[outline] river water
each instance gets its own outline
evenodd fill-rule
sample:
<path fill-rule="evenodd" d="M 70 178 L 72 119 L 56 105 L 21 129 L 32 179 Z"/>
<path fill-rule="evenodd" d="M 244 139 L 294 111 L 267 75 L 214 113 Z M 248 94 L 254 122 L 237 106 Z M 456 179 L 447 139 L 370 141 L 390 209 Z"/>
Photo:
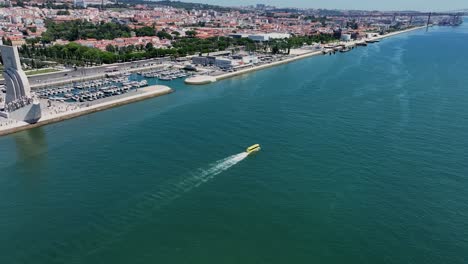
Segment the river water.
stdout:
<path fill-rule="evenodd" d="M 124 106 L 0 138 L 0 263 L 362 263 L 468 263 L 468 66 L 468 27 L 466 21 L 463 26 L 421 30 L 397 36 L 347 53 L 310 58 L 204 86 L 186 86 L 180 81 L 165 83 L 177 90 L 173 94 Z M 256 143 L 262 144 L 262 151 L 246 157 L 245 148 Z"/>

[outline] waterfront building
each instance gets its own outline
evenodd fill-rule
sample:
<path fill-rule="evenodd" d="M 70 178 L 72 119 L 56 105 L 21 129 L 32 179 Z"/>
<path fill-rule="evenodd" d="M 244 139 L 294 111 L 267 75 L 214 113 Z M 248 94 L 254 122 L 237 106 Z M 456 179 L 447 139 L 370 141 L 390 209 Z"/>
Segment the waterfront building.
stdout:
<path fill-rule="evenodd" d="M 281 39 L 290 38 L 290 34 L 280 33 L 268 33 L 266 34 L 253 34 L 248 36 L 248 38 L 252 40 L 261 42 L 266 41 L 268 41 L 272 39 Z"/>
<path fill-rule="evenodd" d="M 255 41 L 263 42 L 264 41 L 268 41 L 272 39 L 281 39 L 290 38 L 291 35 L 290 34 L 282 33 L 272 33 L 256 34 L 236 33 L 232 33 L 234 34 L 229 34 L 230 37 L 235 38 L 249 38 Z"/>
<path fill-rule="evenodd" d="M 197 56 L 192 58 L 192 63 L 196 65 L 201 65 L 205 66 L 210 65 L 214 65 L 216 60 L 216 57 L 210 56 Z"/>
<path fill-rule="evenodd" d="M 259 61 L 257 56 L 253 55 L 233 55 L 232 58 L 240 61 L 241 64 L 255 64 Z"/>
<path fill-rule="evenodd" d="M 248 38 L 249 34 L 235 33 L 227 35 L 232 38 L 238 39 L 241 38 Z"/>
<path fill-rule="evenodd" d="M 376 33 L 366 33 L 366 38 L 372 38 L 378 36 L 378 34 Z"/>
<path fill-rule="evenodd" d="M 341 38 L 340 36 L 341 41 L 346 41 L 346 42 L 351 40 L 351 34 L 341 34 Z"/>
<path fill-rule="evenodd" d="M 239 61 L 234 59 L 226 58 L 220 57 L 222 58 L 216 58 L 215 62 L 215 66 L 216 66 L 222 69 L 230 69 L 239 66 Z"/>
<path fill-rule="evenodd" d="M 84 9 L 87 5 L 86 1 L 84 0 L 74 0 L 74 5 L 77 7 L 84 7 Z"/>

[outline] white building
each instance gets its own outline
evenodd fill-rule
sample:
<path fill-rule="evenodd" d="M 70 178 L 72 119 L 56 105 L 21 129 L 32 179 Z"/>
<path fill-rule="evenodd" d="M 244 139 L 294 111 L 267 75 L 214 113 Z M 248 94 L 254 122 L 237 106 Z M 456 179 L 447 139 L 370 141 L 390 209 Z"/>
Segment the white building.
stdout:
<path fill-rule="evenodd" d="M 86 7 L 87 5 L 88 4 L 84 1 L 86 0 L 74 0 L 74 5 L 78 7 Z"/>
<path fill-rule="evenodd" d="M 258 63 L 258 57 L 253 55 L 248 55 L 250 56 L 245 56 L 242 58 L 242 62 L 245 64 L 254 64 Z"/>
<path fill-rule="evenodd" d="M 372 38 L 378 36 L 378 33 L 366 33 L 366 38 Z"/>
<path fill-rule="evenodd" d="M 215 62 L 215 66 L 219 67 L 220 68 L 227 69 L 239 66 L 239 62 L 236 60 L 231 59 L 227 58 L 222 58 L 222 57 L 220 58 L 216 58 Z"/>
<path fill-rule="evenodd" d="M 340 39 L 342 40 L 340 41 L 350 41 L 351 39 L 351 34 L 342 34 Z"/>
<path fill-rule="evenodd" d="M 258 57 L 254 55 L 234 55 L 233 58 L 234 59 L 239 61 L 239 64 L 243 65 L 254 64 L 258 63 Z"/>
<path fill-rule="evenodd" d="M 264 41 L 268 41 L 272 39 L 283 39 L 290 38 L 290 34 L 284 33 L 268 33 L 264 34 L 253 34 L 248 36 L 248 38 L 253 39 L 251 40 L 263 42 Z"/>

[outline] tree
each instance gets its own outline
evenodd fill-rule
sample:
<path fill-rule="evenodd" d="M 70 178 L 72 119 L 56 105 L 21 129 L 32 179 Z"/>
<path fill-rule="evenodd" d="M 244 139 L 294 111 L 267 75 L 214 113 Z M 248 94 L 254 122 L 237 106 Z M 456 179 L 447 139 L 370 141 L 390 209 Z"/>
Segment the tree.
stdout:
<path fill-rule="evenodd" d="M 46 44 L 57 39 L 65 39 L 71 41 L 79 39 L 95 38 L 98 39 L 114 39 L 120 37 L 130 37 L 130 33 L 131 29 L 127 26 L 112 22 L 106 23 L 102 22 L 102 23 L 95 24 L 91 22 L 80 20 L 67 21 L 60 23 L 56 23 L 51 20 L 46 20 L 45 24 L 48 29 L 42 35 L 43 40 Z"/>
<path fill-rule="evenodd" d="M 168 33 L 164 31 L 159 31 L 158 33 L 157 31 L 157 36 L 161 39 L 167 39 L 171 40 L 173 39 L 171 35 L 171 34 Z"/>
<path fill-rule="evenodd" d="M 150 42 L 149 42 L 145 45 L 145 49 L 148 51 L 152 50 L 153 48 L 153 44 Z"/>
<path fill-rule="evenodd" d="M 70 12 L 67 10 L 59 10 L 58 12 L 57 10 L 57 15 L 70 15 Z"/>
<path fill-rule="evenodd" d="M 246 50 L 249 51 L 256 51 L 257 47 L 256 47 L 255 43 L 248 43 L 245 47 Z"/>
<path fill-rule="evenodd" d="M 153 27 L 146 26 L 135 30 L 136 37 L 137 36 L 154 36 L 156 35 L 155 30 Z"/>
<path fill-rule="evenodd" d="M 127 53 L 131 53 L 135 50 L 135 46 L 134 45 L 130 45 L 126 47 L 126 49 Z"/>
<path fill-rule="evenodd" d="M 278 45 L 276 45 L 272 47 L 272 53 L 275 54 L 279 53 L 279 49 Z"/>
<path fill-rule="evenodd" d="M 187 37 L 194 38 L 197 34 L 197 32 L 193 30 L 190 30 L 185 32 L 187 36 Z"/>
<path fill-rule="evenodd" d="M 115 52 L 115 48 L 112 44 L 108 44 L 105 49 L 106 49 L 106 51 L 114 53 Z"/>
<path fill-rule="evenodd" d="M 2 40 L 3 44 L 8 46 L 12 46 L 12 41 L 8 38 L 2 37 Z"/>

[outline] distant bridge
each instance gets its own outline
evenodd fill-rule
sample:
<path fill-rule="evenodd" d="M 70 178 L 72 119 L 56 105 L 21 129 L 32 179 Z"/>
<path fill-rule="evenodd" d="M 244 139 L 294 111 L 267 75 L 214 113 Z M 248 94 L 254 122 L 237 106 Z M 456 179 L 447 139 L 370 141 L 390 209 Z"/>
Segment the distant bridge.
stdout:
<path fill-rule="evenodd" d="M 438 16 L 455 16 L 457 17 L 468 16 L 468 12 L 383 12 L 385 13 L 373 14 L 355 14 L 343 15 L 341 16 L 348 17 L 399 17 L 403 16 L 408 17 L 429 17 L 429 16 L 433 17 Z"/>
<path fill-rule="evenodd" d="M 468 16 L 468 12 L 383 12 L 385 13 L 376 14 L 372 14 L 360 15 L 356 14 L 344 15 L 344 17 L 392 17 L 392 20 L 395 21 L 397 16 L 398 17 L 408 17 L 410 18 L 410 22 L 408 23 L 412 24 L 413 18 L 416 17 L 427 17 L 427 21 L 426 23 L 427 27 L 426 29 L 427 31 L 431 20 L 431 17 L 442 16 L 449 16 L 454 22 L 461 19 L 461 17 L 466 16 Z"/>

